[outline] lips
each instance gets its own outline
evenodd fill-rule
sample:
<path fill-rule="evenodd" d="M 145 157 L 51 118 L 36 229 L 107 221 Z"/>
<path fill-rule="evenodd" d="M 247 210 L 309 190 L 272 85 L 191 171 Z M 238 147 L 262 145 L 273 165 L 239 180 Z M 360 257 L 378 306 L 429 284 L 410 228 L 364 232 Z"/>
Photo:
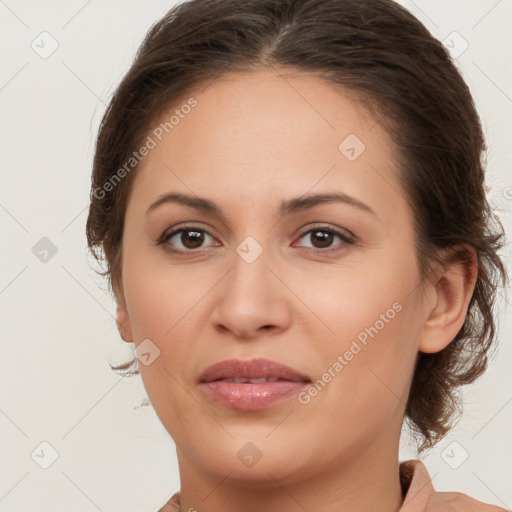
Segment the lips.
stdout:
<path fill-rule="evenodd" d="M 210 383 L 216 381 L 220 381 L 244 383 L 273 382 L 280 380 L 294 382 L 311 382 L 311 379 L 306 375 L 289 367 L 267 359 L 259 359 L 246 361 L 234 359 L 222 361 L 209 367 L 200 374 L 199 383 Z"/>
<path fill-rule="evenodd" d="M 255 359 L 247 361 L 233 359 L 220 362 L 206 369 L 199 377 L 199 388 L 205 397 L 226 408 L 247 412 L 265 409 L 291 399 L 311 383 L 310 377 L 289 367 L 276 362 L 265 359 Z"/>

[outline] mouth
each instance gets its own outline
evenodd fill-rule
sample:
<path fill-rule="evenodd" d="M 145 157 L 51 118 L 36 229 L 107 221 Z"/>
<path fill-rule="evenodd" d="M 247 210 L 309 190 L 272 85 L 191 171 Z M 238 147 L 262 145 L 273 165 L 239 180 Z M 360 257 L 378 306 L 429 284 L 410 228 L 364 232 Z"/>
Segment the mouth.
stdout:
<path fill-rule="evenodd" d="M 257 383 L 282 381 L 299 382 L 311 382 L 311 379 L 306 375 L 280 363 L 265 359 L 255 359 L 247 361 L 233 359 L 220 362 L 207 368 L 199 377 L 199 383 L 208 383 L 218 381 L 222 381 L 232 383 Z"/>
<path fill-rule="evenodd" d="M 221 362 L 206 369 L 199 378 L 200 387 L 208 398 L 225 407 L 245 411 L 251 411 L 264 409 L 289 398 L 301 391 L 311 383 L 311 379 L 306 375 L 279 363 L 263 359 L 258 359 L 249 361 L 231 360 Z"/>
<path fill-rule="evenodd" d="M 251 379 L 241 377 L 243 378 L 226 378 L 216 379 L 213 381 L 209 381 L 212 382 L 216 382 L 218 381 L 236 383 L 249 383 L 253 384 L 265 382 L 287 381 L 286 379 L 279 379 L 278 377 L 266 378 Z"/>

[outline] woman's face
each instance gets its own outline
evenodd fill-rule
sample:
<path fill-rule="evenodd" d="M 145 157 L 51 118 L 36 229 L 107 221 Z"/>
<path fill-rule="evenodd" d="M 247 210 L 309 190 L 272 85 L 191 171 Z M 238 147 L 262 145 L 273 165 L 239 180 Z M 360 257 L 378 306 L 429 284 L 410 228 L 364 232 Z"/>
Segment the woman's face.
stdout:
<path fill-rule="evenodd" d="M 149 135 L 153 142 L 137 173 L 127 208 L 122 249 L 122 291 L 117 319 L 137 347 L 141 374 L 147 393 L 162 423 L 176 442 L 180 466 L 242 479 L 293 479 L 349 461 L 397 451 L 405 405 L 421 339 L 425 311 L 414 244 L 413 218 L 397 175 L 396 150 L 382 126 L 358 105 L 319 78 L 304 74 L 278 76 L 273 69 L 219 80 L 193 95 L 196 102 L 185 99 L 162 118 L 163 123 L 176 116 L 165 129 L 156 125 Z M 230 406 L 213 399 L 198 378 L 212 364 L 231 359 L 249 360 L 263 358 L 281 363 L 310 378 L 311 384 L 290 385 L 293 393 L 262 406 L 261 400 L 240 399 Z M 169 192 L 214 203 L 217 212 L 169 200 L 150 207 Z M 338 194 L 339 200 L 316 201 L 315 196 Z M 246 389 L 257 384 L 244 383 L 230 389 Z"/>

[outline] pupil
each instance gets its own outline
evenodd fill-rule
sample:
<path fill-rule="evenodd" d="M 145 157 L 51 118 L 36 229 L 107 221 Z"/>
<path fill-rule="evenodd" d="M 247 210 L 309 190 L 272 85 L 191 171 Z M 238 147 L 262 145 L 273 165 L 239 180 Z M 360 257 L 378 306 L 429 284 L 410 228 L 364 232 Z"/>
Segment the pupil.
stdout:
<path fill-rule="evenodd" d="M 200 247 L 204 239 L 203 233 L 197 231 L 189 230 L 191 231 L 186 231 L 182 233 L 182 243 L 188 248 L 195 248 Z M 191 244 L 185 240 L 191 240 Z M 193 236 L 187 236 L 191 234 Z"/>
<path fill-rule="evenodd" d="M 315 231 L 317 232 L 312 233 L 314 237 L 316 237 L 321 240 L 320 241 L 320 248 L 327 247 L 332 243 L 332 233 L 331 233 L 324 231 Z"/>

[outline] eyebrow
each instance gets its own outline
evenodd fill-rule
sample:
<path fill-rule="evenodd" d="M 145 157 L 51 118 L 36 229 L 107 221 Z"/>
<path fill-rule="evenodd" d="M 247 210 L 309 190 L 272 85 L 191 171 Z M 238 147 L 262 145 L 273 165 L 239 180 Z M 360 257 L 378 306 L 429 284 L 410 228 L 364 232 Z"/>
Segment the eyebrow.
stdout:
<path fill-rule="evenodd" d="M 378 218 L 377 214 L 371 207 L 355 198 L 339 191 L 331 193 L 322 193 L 305 195 L 283 201 L 280 206 L 278 211 L 282 216 L 310 209 L 320 204 L 333 203 L 343 203 L 357 208 Z M 225 214 L 219 206 L 209 199 L 175 192 L 169 192 L 158 197 L 148 208 L 146 215 L 153 211 L 163 204 L 174 203 L 184 205 L 194 209 L 211 213 L 225 219 Z"/>

